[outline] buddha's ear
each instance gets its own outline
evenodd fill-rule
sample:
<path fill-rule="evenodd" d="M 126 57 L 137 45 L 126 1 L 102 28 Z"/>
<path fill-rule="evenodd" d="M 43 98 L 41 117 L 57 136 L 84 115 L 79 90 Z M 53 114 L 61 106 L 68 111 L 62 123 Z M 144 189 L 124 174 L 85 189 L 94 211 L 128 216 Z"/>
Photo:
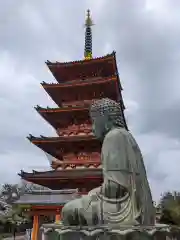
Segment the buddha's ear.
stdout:
<path fill-rule="evenodd" d="M 110 121 L 106 121 L 105 124 L 105 129 L 107 133 L 110 129 L 111 129 L 112 125 Z"/>
<path fill-rule="evenodd" d="M 109 116 L 104 116 L 105 120 L 104 118 L 105 122 L 105 127 L 106 131 L 109 131 L 112 127 L 113 123 L 112 125 L 112 121 Z"/>

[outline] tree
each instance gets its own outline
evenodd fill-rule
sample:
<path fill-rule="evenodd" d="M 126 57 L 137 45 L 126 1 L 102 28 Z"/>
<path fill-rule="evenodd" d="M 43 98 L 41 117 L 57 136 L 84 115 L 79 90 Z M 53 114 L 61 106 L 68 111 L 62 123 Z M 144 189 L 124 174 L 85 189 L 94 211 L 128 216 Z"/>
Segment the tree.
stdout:
<path fill-rule="evenodd" d="M 21 188 L 17 185 L 19 184 L 7 184 L 7 183 L 3 185 L 0 194 L 0 206 L 1 210 L 0 215 L 1 222 L 13 224 L 24 222 L 24 217 L 23 219 L 21 208 L 20 210 L 19 206 L 13 205 L 14 201 L 18 200 L 20 196 L 21 192 Z"/>
<path fill-rule="evenodd" d="M 3 184 L 3 185 L 0 191 L 0 224 L 4 226 L 3 229 L 6 229 L 6 232 L 14 232 L 15 235 L 16 226 L 21 225 L 22 228 L 25 222 L 26 223 L 31 223 L 31 219 L 29 217 L 24 215 L 22 210 L 21 207 L 16 204 L 12 204 L 21 197 L 23 194 L 31 192 L 35 190 L 37 191 L 46 190 L 47 188 L 34 184 L 24 181 L 23 181 L 19 184 L 11 184 L 7 183 Z"/>
<path fill-rule="evenodd" d="M 172 192 L 166 192 L 162 197 L 160 203 L 161 208 L 162 212 L 162 214 L 160 220 L 161 223 L 176 225 L 180 225 L 180 194 L 179 192 L 175 192 L 171 193 Z"/>
<path fill-rule="evenodd" d="M 3 183 L 2 189 L 0 195 L 1 199 L 6 200 L 4 201 L 8 204 L 12 204 L 15 201 L 19 199 L 21 193 L 21 189 L 18 184 L 11 184 L 5 183 L 4 185 Z"/>
<path fill-rule="evenodd" d="M 19 185 L 20 191 L 20 195 L 21 195 L 28 192 L 28 193 L 34 191 L 35 191 L 49 190 L 49 188 L 39 185 L 28 182 L 24 180 L 23 179 Z"/>

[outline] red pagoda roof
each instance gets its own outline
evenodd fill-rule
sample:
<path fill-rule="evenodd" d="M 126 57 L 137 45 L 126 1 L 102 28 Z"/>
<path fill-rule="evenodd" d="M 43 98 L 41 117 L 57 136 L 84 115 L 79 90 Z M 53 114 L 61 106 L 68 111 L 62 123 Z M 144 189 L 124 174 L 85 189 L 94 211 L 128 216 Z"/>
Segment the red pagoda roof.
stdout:
<path fill-rule="evenodd" d="M 57 112 L 61 113 L 60 112 L 64 114 L 64 113 L 69 112 L 74 112 L 78 111 L 87 110 L 89 111 L 89 104 L 85 105 L 82 106 L 84 107 L 80 106 L 73 106 L 75 107 L 70 106 L 58 108 L 48 108 L 50 107 L 45 108 L 41 107 L 38 105 L 34 108 L 40 113 L 49 112 L 47 113 L 53 112 Z"/>
<path fill-rule="evenodd" d="M 81 188 L 85 187 L 87 190 L 89 184 L 89 190 L 93 189 L 92 188 L 100 186 L 103 180 L 102 169 L 98 169 L 94 168 L 96 169 L 79 169 L 65 170 L 61 170 L 57 171 L 57 170 L 41 172 L 35 171 L 31 172 L 33 173 L 28 173 L 23 171 L 22 170 L 20 174 L 17 174 L 23 179 L 27 181 L 47 187 L 54 190 L 64 189 Z"/>
<path fill-rule="evenodd" d="M 27 208 L 29 209 L 30 207 L 37 208 L 41 210 L 43 210 L 43 206 L 47 211 L 50 208 L 46 209 L 45 205 L 46 206 L 48 206 L 52 207 L 50 209 L 52 209 L 54 207 L 56 211 L 56 209 L 58 205 L 62 206 L 69 201 L 77 198 L 78 196 L 79 195 L 77 190 L 54 190 L 47 189 L 49 190 L 33 191 L 29 191 L 24 193 L 26 194 L 21 195 L 19 200 L 15 201 L 14 204 L 19 205 L 21 205 L 21 208 Z M 32 210 L 31 208 L 31 212 L 32 214 Z M 41 212 L 44 213 L 44 212 L 45 211 Z"/>
<path fill-rule="evenodd" d="M 87 79 L 91 77 L 101 76 L 104 77 L 112 76 L 112 75 L 116 74 L 117 70 L 116 62 L 115 57 L 115 52 L 112 53 L 102 57 L 85 60 L 69 62 L 53 62 L 47 61 L 46 63 L 48 67 L 56 79 L 59 83 L 64 82 L 75 80 L 83 79 Z"/>
<path fill-rule="evenodd" d="M 42 85 L 46 91 L 51 97 L 55 103 L 59 106 L 63 103 L 72 102 L 72 104 L 74 100 L 76 103 L 78 98 L 78 102 L 85 100 L 89 100 L 107 97 L 116 101 L 120 101 L 121 96 L 118 82 L 119 80 L 117 76 L 113 76 L 111 77 L 101 78 L 103 77 L 89 79 L 85 81 L 81 80 L 73 83 L 65 83 L 57 84 L 51 83 L 53 84 L 42 83 Z"/>
<path fill-rule="evenodd" d="M 38 138 L 31 135 L 27 137 L 32 143 L 38 147 L 52 156 L 56 158 L 61 160 L 64 154 L 76 152 L 77 153 L 82 151 L 85 152 L 100 152 L 101 147 L 101 143 L 93 136 L 88 135 L 82 136 L 78 136 L 58 137 L 46 137 L 42 136 Z"/>
<path fill-rule="evenodd" d="M 56 129 L 62 127 L 70 125 L 72 122 L 76 121 L 79 123 L 83 122 L 89 119 L 89 104 L 84 104 L 84 106 L 67 107 L 55 108 L 43 108 L 39 106 L 35 107 L 35 108 L 40 115 L 49 123 Z"/>
<path fill-rule="evenodd" d="M 113 57 L 114 59 L 115 55 L 115 51 L 113 51 L 113 52 L 104 56 L 93 58 L 86 60 L 88 59 L 78 60 L 65 62 L 61 62 L 57 61 L 56 62 L 52 62 L 48 60 L 47 60 L 46 64 L 49 66 L 55 66 L 53 65 L 57 66 L 58 65 L 60 67 L 67 67 L 71 66 L 75 64 L 79 65 L 82 64 L 88 64 L 94 62 L 92 63 L 97 63 L 99 61 L 106 61 L 108 59 Z"/>

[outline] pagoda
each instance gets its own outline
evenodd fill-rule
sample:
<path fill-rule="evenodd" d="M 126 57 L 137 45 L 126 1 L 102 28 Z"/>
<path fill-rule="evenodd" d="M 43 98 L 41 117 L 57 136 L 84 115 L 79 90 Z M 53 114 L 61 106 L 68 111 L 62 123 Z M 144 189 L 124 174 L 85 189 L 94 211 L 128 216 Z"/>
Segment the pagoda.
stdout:
<path fill-rule="evenodd" d="M 34 171 L 30 173 L 22 171 L 19 175 L 24 180 L 47 187 L 53 190 L 72 189 L 78 189 L 79 192 L 84 194 L 92 189 L 101 185 L 102 181 L 102 171 L 100 159 L 101 143 L 95 137 L 92 132 L 92 127 L 89 115 L 89 106 L 93 100 L 107 97 L 119 102 L 123 113 L 125 109 L 121 92 L 122 88 L 120 82 L 117 66 L 115 52 L 101 57 L 92 57 L 92 27 L 93 23 L 90 16 L 90 12 L 88 9 L 85 25 L 85 39 L 84 58 L 83 60 L 68 62 L 46 62 L 47 66 L 56 80 L 56 83 L 49 84 L 45 82 L 41 83 L 42 87 L 57 105 L 57 108 L 44 108 L 39 106 L 35 107 L 36 111 L 56 130 L 57 137 L 47 137 L 43 136 L 37 137 L 30 135 L 28 137 L 29 141 L 41 149 L 47 154 L 52 157 L 52 170 L 43 172 Z M 124 122 L 127 129 L 126 121 L 124 117 Z"/>

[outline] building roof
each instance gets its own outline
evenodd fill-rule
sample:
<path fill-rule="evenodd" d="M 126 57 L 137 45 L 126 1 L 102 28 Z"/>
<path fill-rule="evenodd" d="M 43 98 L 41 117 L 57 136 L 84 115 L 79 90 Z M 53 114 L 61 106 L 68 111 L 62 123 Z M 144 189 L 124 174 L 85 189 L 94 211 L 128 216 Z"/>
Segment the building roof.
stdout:
<path fill-rule="evenodd" d="M 115 56 L 115 52 L 112 53 L 102 57 L 89 59 L 90 60 L 83 60 L 71 62 L 62 63 L 60 62 L 53 62 L 55 63 L 48 61 L 46 63 L 48 67 L 54 76 L 55 78 L 59 83 L 64 82 L 80 79 L 87 79 L 90 77 L 94 77 L 98 76 L 107 77 L 116 74 L 117 67 L 116 66 Z"/>
<path fill-rule="evenodd" d="M 54 128 L 57 130 L 59 128 L 63 128 L 67 127 L 75 122 L 79 124 L 84 123 L 87 121 L 90 122 L 89 109 L 89 102 L 85 103 L 84 102 L 82 106 L 70 106 L 55 108 L 45 108 L 38 106 L 35 107 L 36 111 Z M 122 108 L 122 110 L 124 110 L 124 106 L 123 102 L 120 101 Z M 126 122 L 124 117 L 124 113 L 123 112 L 123 116 L 126 126 Z"/>
<path fill-rule="evenodd" d="M 59 108 L 49 108 L 51 107 L 44 108 L 38 105 L 34 108 L 39 112 L 42 113 L 46 112 L 50 113 L 51 112 L 60 112 L 64 114 L 66 112 L 70 112 L 79 111 L 88 110 L 89 112 L 89 104 L 82 107 L 82 106 L 67 107 L 63 107 L 63 106 Z"/>
<path fill-rule="evenodd" d="M 54 88 L 54 87 L 58 88 L 62 88 L 62 89 L 71 87 L 75 88 L 76 87 L 81 87 L 94 84 L 99 84 L 103 82 L 106 82 L 112 80 L 116 80 L 113 78 L 117 78 L 117 75 L 113 75 L 113 76 L 104 77 L 100 76 L 96 77 L 92 77 L 87 79 L 78 79 L 66 82 L 56 83 L 47 83 L 43 81 L 41 84 L 44 88 Z"/>
<path fill-rule="evenodd" d="M 23 179 L 27 181 L 47 187 L 51 189 L 69 189 L 73 187 L 74 188 L 88 187 L 92 189 L 92 188 L 100 186 L 100 185 L 103 181 L 102 169 L 98 168 L 92 168 L 94 169 L 88 168 L 85 168 L 81 169 L 73 169 L 55 170 L 42 172 L 34 171 L 30 173 L 22 171 L 18 175 Z"/>
<path fill-rule="evenodd" d="M 57 62 L 52 62 L 48 60 L 47 59 L 46 63 L 48 67 L 54 66 L 57 66 L 61 68 L 66 67 L 68 67 L 76 65 L 80 65 L 85 64 L 83 65 L 88 65 L 92 63 L 96 63 L 100 61 L 106 61 L 110 59 L 115 57 L 115 51 L 112 52 L 112 53 L 99 57 L 94 57 L 91 59 L 86 60 L 86 59 L 71 61 L 66 62 L 62 62 L 56 61 Z"/>
<path fill-rule="evenodd" d="M 67 103 L 70 102 L 73 106 L 73 102 L 79 105 L 84 104 L 88 100 L 92 101 L 93 98 L 97 99 L 105 97 L 107 97 L 116 101 L 120 101 L 120 97 L 121 97 L 119 86 L 117 82 L 118 80 L 117 76 L 112 76 L 114 77 L 110 77 L 104 78 L 100 77 L 93 80 L 89 79 L 86 81 L 81 81 L 63 84 L 50 84 L 42 83 L 42 85 L 46 91 L 52 99 L 57 105 L 61 107 L 63 103 Z"/>
<path fill-rule="evenodd" d="M 75 121 L 79 123 L 84 122 L 90 119 L 89 114 L 89 103 L 88 105 L 72 107 L 51 108 L 43 108 L 39 106 L 38 106 L 35 108 L 40 115 L 49 123 L 56 129 L 62 127 L 68 126 L 69 125 L 73 122 Z"/>
<path fill-rule="evenodd" d="M 79 197 L 77 190 L 51 190 L 47 191 L 33 191 L 29 193 L 27 193 L 21 196 L 20 199 L 15 202 L 15 204 L 28 205 L 44 205 L 63 205 L 69 201 L 77 198 L 78 197 Z"/>
<path fill-rule="evenodd" d="M 28 138 L 32 143 L 55 158 L 62 160 L 64 154 L 76 152 L 76 153 L 81 152 L 100 152 L 101 146 L 101 142 L 98 140 L 93 136 L 78 136 L 58 137 L 43 137 L 37 138 L 31 135 Z"/>
<path fill-rule="evenodd" d="M 62 170 L 40 171 L 35 171 L 35 170 L 32 172 L 31 173 L 22 171 L 18 175 L 22 177 L 45 179 L 50 179 L 51 181 L 52 177 L 54 179 L 74 179 L 87 177 L 98 176 L 102 175 L 102 169 L 98 169 L 96 168 L 92 169 L 88 169 L 84 168 L 85 169 L 66 169 Z"/>
<path fill-rule="evenodd" d="M 87 141 L 88 142 L 95 141 L 95 140 L 99 142 L 95 136 L 85 136 L 87 135 L 77 136 L 61 137 L 46 137 L 44 136 L 36 137 L 32 135 L 30 135 L 27 137 L 32 143 L 36 144 L 44 142 L 45 143 L 54 143 L 59 142 L 57 143 L 65 144 L 69 142 L 70 144 L 72 141 L 73 145 L 75 142 Z"/>

